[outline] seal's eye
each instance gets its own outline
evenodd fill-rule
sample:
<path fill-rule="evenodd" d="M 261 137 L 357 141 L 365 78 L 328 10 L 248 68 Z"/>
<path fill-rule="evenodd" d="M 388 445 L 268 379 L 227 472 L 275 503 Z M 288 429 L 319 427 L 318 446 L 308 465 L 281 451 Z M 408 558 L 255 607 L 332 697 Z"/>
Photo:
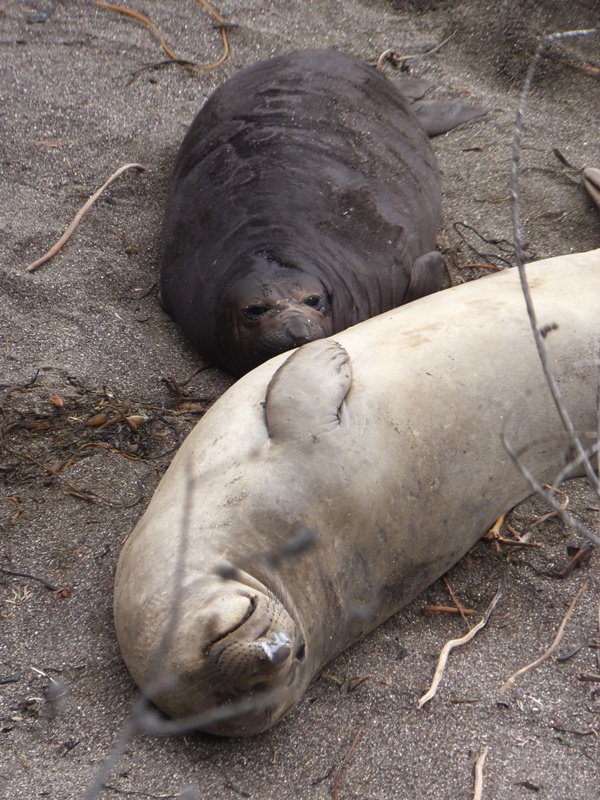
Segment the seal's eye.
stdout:
<path fill-rule="evenodd" d="M 258 320 L 262 316 L 269 311 L 269 307 L 261 305 L 253 305 L 243 309 L 243 312 L 246 317 L 251 320 Z"/>
<path fill-rule="evenodd" d="M 318 307 L 321 303 L 321 296 L 315 295 L 311 295 L 305 299 L 304 303 L 310 307 L 314 308 Z"/>
<path fill-rule="evenodd" d="M 301 661 L 304 659 L 305 655 L 305 643 L 303 642 L 297 649 L 294 655 L 296 660 Z"/>

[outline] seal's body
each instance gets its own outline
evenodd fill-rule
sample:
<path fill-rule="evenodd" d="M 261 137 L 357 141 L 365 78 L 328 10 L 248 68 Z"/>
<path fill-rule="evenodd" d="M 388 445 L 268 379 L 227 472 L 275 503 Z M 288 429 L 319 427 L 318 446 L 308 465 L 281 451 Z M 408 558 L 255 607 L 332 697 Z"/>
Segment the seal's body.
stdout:
<path fill-rule="evenodd" d="M 457 103 L 412 104 L 407 94 L 420 95 L 428 84 L 422 81 L 394 82 L 356 58 L 333 51 L 302 51 L 261 62 L 235 75 L 213 93 L 194 120 L 177 155 L 165 211 L 161 264 L 161 302 L 201 353 L 232 374 L 239 375 L 280 352 L 328 335 L 440 288 L 444 262 L 434 246 L 440 218 L 440 177 L 426 131 L 439 133 L 483 113 L 478 109 Z"/>
<path fill-rule="evenodd" d="M 341 650 L 386 619 L 457 562 L 498 517 L 531 492 L 504 449 L 500 434 L 505 430 L 514 448 L 531 444 L 524 461 L 540 481 L 550 483 L 563 466 L 569 450 L 536 353 L 516 269 L 433 295 L 368 321 L 327 340 L 313 343 L 266 363 L 239 381 L 210 409 L 185 442 L 161 482 L 148 509 L 123 548 L 116 577 L 115 615 L 118 638 L 128 669 L 143 688 L 156 677 L 151 697 L 162 710 L 175 717 L 210 711 L 198 724 L 201 729 L 228 735 L 251 735 L 271 726 L 296 703 L 317 671 Z M 527 267 L 540 325 L 557 324 L 546 338 L 549 360 L 577 431 L 595 431 L 598 340 L 600 336 L 600 252 L 543 261 Z M 313 535 L 317 543 L 294 558 L 285 556 Z"/>

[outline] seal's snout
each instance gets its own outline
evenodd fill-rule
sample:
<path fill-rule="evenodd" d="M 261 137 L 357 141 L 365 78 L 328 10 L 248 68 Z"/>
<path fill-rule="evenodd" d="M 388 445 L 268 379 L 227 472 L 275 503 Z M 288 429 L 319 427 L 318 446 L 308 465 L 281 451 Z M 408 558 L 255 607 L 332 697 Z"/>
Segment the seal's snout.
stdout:
<path fill-rule="evenodd" d="M 323 329 L 316 321 L 312 320 L 304 314 L 298 313 L 293 314 L 288 314 L 286 319 L 282 320 L 282 337 L 285 341 L 287 350 L 297 347 L 324 336 Z"/>
<path fill-rule="evenodd" d="M 225 585 L 219 595 L 215 596 L 204 612 L 207 617 L 207 632 L 213 632 L 214 638 L 206 645 L 205 652 L 207 668 L 216 678 L 220 694 L 237 695 L 241 692 L 263 687 L 263 683 L 272 681 L 291 667 L 296 643 L 299 637 L 295 624 L 281 603 L 276 599 L 260 592 L 252 592 L 242 586 L 238 587 Z"/>
<path fill-rule="evenodd" d="M 301 304 L 289 304 L 286 308 L 281 310 L 278 316 L 277 325 L 272 328 L 271 335 L 273 342 L 279 340 L 277 344 L 281 351 L 292 349 L 325 337 L 330 334 L 329 320 L 319 310 L 313 309 Z"/>
<path fill-rule="evenodd" d="M 292 654 L 292 643 L 286 634 L 279 633 L 275 633 L 269 638 L 260 644 L 266 656 L 274 667 L 278 667 L 286 663 Z"/>
<path fill-rule="evenodd" d="M 299 626 L 276 596 L 260 582 L 237 570 L 235 578 L 227 579 L 207 574 L 193 586 L 182 600 L 178 623 L 172 634 L 167 658 L 161 655 L 158 685 L 151 693 L 153 702 L 170 716 L 177 718 L 199 714 L 207 716 L 200 729 L 223 735 L 250 735 L 266 729 L 292 706 L 305 687 L 307 680 L 305 639 Z"/>

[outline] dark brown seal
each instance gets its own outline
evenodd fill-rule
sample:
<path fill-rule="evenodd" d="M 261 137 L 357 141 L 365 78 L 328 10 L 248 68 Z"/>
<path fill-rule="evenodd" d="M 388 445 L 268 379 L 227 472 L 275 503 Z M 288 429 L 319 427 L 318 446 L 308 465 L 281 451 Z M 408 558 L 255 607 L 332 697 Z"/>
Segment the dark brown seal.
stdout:
<path fill-rule="evenodd" d="M 405 81 L 400 86 L 356 58 L 330 50 L 296 52 L 259 63 L 237 74 L 214 92 L 194 120 L 177 156 L 165 212 L 161 266 L 161 302 L 201 353 L 232 374 L 239 375 L 280 352 L 329 335 L 389 309 L 440 289 L 444 262 L 434 246 L 440 217 L 440 175 L 426 133 L 439 133 L 482 113 L 476 108 L 453 103 L 416 104 L 417 117 L 408 95 L 423 95 L 425 81 Z"/>

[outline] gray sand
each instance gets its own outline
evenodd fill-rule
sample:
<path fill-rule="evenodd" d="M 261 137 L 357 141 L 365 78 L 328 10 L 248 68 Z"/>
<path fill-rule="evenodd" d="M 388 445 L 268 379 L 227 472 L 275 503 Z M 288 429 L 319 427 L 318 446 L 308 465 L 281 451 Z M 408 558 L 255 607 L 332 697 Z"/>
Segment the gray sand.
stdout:
<path fill-rule="evenodd" d="M 133 73 L 165 57 L 151 32 L 138 22 L 81 0 L 5 0 L 0 5 L 0 116 L 2 123 L 0 207 L 0 422 L 3 426 L 0 567 L 37 576 L 69 590 L 63 598 L 31 578 L 0 575 L 0 796 L 8 798 L 81 799 L 127 716 L 136 691 L 120 659 L 111 621 L 112 581 L 120 546 L 142 513 L 175 447 L 211 401 L 230 384 L 230 378 L 209 367 L 190 380 L 188 401 L 176 396 L 162 379 L 184 380 L 203 364 L 159 307 L 156 296 L 158 235 L 168 170 L 185 130 L 209 92 L 243 66 L 277 53 L 312 46 L 340 48 L 371 61 L 389 47 L 405 55 L 426 53 L 454 33 L 441 50 L 410 60 L 413 75 L 434 81 L 438 96 L 471 100 L 489 108 L 489 116 L 435 140 L 444 181 L 444 223 L 439 242 L 448 259 L 460 240 L 453 223 L 466 223 L 490 240 L 510 239 L 510 152 L 516 106 L 532 48 L 541 31 L 589 27 L 598 20 L 597 1 L 453 0 L 227 0 L 218 10 L 240 26 L 229 33 L 231 56 L 217 70 L 195 74 L 175 65 Z M 464 798 L 473 796 L 473 762 L 487 745 L 483 797 L 510 800 L 529 797 L 592 800 L 600 787 L 600 707 L 598 685 L 577 679 L 583 673 L 598 673 L 598 553 L 562 581 L 547 574 L 569 562 L 568 548 L 581 540 L 553 518 L 535 529 L 539 547 L 512 554 L 482 542 L 448 576 L 462 603 L 482 614 L 502 578 L 506 594 L 487 627 L 469 646 L 452 655 L 439 695 L 420 712 L 414 703 L 428 687 L 440 646 L 466 630 L 459 617 L 420 614 L 425 603 L 450 603 L 446 587 L 440 580 L 403 612 L 330 664 L 294 712 L 272 731 L 251 740 L 224 740 L 200 734 L 171 738 L 134 737 L 98 797 L 219 798 Z M 527 111 L 521 180 L 525 242 L 532 257 L 541 258 L 600 247 L 600 217 L 576 178 L 551 153 L 557 147 L 575 167 L 600 166 L 598 142 L 600 38 L 553 44 L 540 67 Z M 179 57 L 209 64 L 221 54 L 220 37 L 207 13 L 191 0 L 129 0 L 127 6 L 151 16 Z M 53 244 L 84 201 L 118 166 L 132 161 L 145 164 L 145 173 L 126 172 L 93 207 L 63 252 L 32 275 L 23 269 Z M 584 647 L 566 661 L 550 660 L 514 685 L 504 705 L 496 702 L 499 683 L 549 646 L 571 598 L 587 577 L 589 584 L 570 621 L 559 655 Z M 571 505 L 591 527 L 597 524 L 598 500 L 581 480 L 567 484 Z M 151 418 L 137 435 L 121 422 L 99 431 L 84 423 L 95 414 L 117 415 L 111 406 L 129 415 L 142 413 Z M 547 508 L 534 498 L 512 511 L 511 523 L 521 533 Z M 63 696 L 48 704 L 49 677 L 58 682 Z M 456 282 L 479 276 L 471 269 L 453 273 Z M 75 455 L 55 478 L 47 470 Z M 45 23 L 31 19 L 54 6 Z M 495 250 L 479 240 L 481 252 Z M 49 400 L 61 396 L 62 410 Z"/>

